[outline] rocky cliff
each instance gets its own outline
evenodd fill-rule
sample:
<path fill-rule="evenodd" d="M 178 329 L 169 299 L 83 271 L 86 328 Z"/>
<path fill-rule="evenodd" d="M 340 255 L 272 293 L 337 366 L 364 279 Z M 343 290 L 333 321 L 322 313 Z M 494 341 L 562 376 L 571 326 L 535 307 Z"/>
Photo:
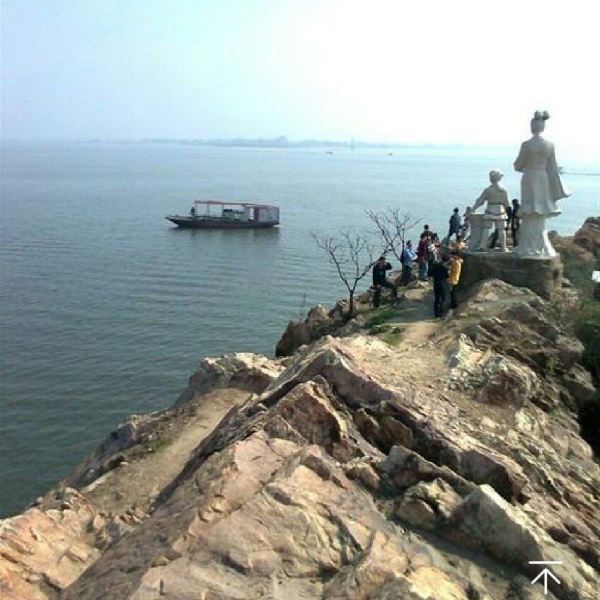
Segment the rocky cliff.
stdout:
<path fill-rule="evenodd" d="M 580 431 L 577 414 L 596 394 L 589 373 L 581 366 L 582 344 L 562 331 L 554 306 L 526 289 L 491 280 L 478 283 L 457 311 L 441 322 L 429 319 L 429 289 L 411 289 L 400 306 L 368 315 L 337 338 L 326 336 L 302 347 L 292 356 L 274 360 L 248 353 L 203 360 L 176 404 L 168 410 L 132 418 L 120 427 L 58 487 L 22 514 L 0 522 L 0 597 L 4 599 L 222 599 L 267 598 L 294 599 L 529 600 L 537 598 L 596 600 L 600 565 L 600 468 Z M 559 561 L 547 597 L 539 584 L 531 585 L 542 560 Z"/>

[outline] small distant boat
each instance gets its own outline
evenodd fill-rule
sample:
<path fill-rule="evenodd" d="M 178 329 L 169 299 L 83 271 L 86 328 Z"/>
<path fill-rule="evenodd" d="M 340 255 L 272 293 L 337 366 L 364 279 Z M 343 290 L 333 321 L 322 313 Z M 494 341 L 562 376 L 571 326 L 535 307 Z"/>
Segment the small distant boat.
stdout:
<path fill-rule="evenodd" d="M 195 201 L 189 215 L 169 215 L 165 218 L 180 227 L 196 229 L 234 229 L 269 228 L 279 224 L 279 206 L 245 203 L 235 203 L 209 200 L 207 201 Z"/>

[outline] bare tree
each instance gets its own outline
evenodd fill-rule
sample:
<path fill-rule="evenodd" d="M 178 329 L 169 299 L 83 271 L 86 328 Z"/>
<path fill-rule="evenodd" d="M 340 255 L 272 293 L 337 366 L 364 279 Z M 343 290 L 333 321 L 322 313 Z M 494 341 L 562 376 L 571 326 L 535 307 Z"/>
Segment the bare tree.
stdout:
<path fill-rule="evenodd" d="M 331 263 L 335 265 L 339 277 L 347 288 L 349 297 L 349 304 L 348 319 L 354 315 L 354 297 L 357 285 L 369 272 L 374 263 L 375 246 L 372 242 L 369 235 L 352 232 L 345 230 L 337 236 L 328 235 L 320 236 L 313 232 L 312 236 L 318 247 L 327 254 Z"/>
<path fill-rule="evenodd" d="M 402 213 L 400 209 L 396 208 L 389 208 L 385 210 L 378 212 L 371 210 L 366 211 L 367 215 L 375 225 L 378 232 L 385 245 L 385 252 L 391 251 L 400 263 L 402 252 L 405 246 L 406 238 L 408 232 L 420 223 L 420 220 L 416 219 L 408 212 Z"/>

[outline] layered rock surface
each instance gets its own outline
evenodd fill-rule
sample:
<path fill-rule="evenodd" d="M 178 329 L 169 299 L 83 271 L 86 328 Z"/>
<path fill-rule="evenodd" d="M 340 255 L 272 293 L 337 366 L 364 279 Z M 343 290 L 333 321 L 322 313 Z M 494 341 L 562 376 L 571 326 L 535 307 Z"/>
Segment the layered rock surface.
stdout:
<path fill-rule="evenodd" d="M 340 338 L 326 336 L 281 361 L 245 354 L 205 360 L 174 408 L 126 422 L 58 488 L 25 513 L 0 523 L 0 598 L 137 599 L 159 598 L 184 599 L 278 598 L 527 600 L 544 597 L 542 588 L 529 582 L 540 571 L 528 561 L 550 560 L 563 562 L 553 569 L 561 585 L 551 582 L 547 598 L 590 600 L 598 598 L 600 470 L 578 429 L 576 410 L 594 391 L 588 374 L 579 364 L 582 348 L 554 322 L 552 307 L 533 293 L 495 280 L 476 284 L 471 296 L 447 321 L 406 321 L 394 347 L 364 332 Z M 407 316 L 430 304 L 426 290 L 416 290 L 406 298 Z"/>

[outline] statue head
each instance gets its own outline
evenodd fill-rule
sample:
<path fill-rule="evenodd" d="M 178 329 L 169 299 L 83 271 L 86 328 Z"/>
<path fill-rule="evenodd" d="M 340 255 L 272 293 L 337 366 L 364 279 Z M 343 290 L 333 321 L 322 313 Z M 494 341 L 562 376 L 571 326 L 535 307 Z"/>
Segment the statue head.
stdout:
<path fill-rule="evenodd" d="M 489 173 L 489 179 L 492 184 L 498 183 L 501 179 L 502 179 L 503 175 L 499 170 L 491 170 Z"/>
<path fill-rule="evenodd" d="M 538 135 L 544 131 L 545 125 L 545 121 L 549 119 L 549 113 L 546 111 L 536 111 L 530 123 L 531 131 L 533 135 Z"/>

